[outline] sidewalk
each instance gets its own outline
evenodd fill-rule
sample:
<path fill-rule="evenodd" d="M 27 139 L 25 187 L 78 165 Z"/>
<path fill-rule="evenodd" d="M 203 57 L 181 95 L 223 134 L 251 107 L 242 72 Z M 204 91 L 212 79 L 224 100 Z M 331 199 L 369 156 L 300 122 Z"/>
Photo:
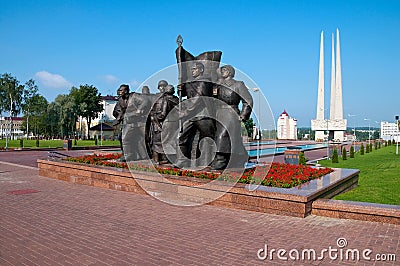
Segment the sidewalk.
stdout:
<path fill-rule="evenodd" d="M 360 260 L 359 265 L 398 265 L 400 258 L 400 226 L 395 225 L 311 216 L 303 219 L 230 209 L 226 209 L 213 206 L 187 207 L 172 206 L 147 196 L 80 185 L 39 177 L 31 162 L 35 156 L 21 156 L 19 165 L 14 164 L 15 153 L 9 153 L 7 157 L 0 156 L 0 265 L 310 265 L 354 265 L 354 262 L 339 259 L 331 260 L 326 252 L 324 261 L 294 260 L 285 261 L 279 260 L 275 251 L 272 262 L 269 258 L 261 262 L 257 257 L 257 252 L 267 244 L 269 251 L 282 248 L 288 251 L 294 249 L 315 249 L 318 257 L 322 249 L 331 247 L 338 249 L 337 238 L 346 238 L 347 245 L 344 249 L 372 249 L 371 258 L 379 253 L 396 255 L 397 262 L 379 262 Z M 17 195 L 9 193 L 18 190 L 28 193 L 27 189 L 36 190 L 36 193 Z"/>

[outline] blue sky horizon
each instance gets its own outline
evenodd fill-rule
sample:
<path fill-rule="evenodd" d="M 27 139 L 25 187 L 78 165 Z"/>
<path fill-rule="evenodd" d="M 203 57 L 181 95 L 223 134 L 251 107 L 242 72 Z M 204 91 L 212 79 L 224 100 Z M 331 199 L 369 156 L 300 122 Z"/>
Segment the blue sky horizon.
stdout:
<path fill-rule="evenodd" d="M 379 0 L 299 1 L 278 0 L 260 1 L 204 1 L 200 3 L 187 1 L 151 1 L 147 2 L 121 1 L 114 3 L 107 1 L 1 1 L 0 18 L 0 73 L 10 73 L 23 83 L 32 78 L 36 80 L 41 94 L 51 101 L 59 94 L 67 94 L 72 85 L 91 84 L 97 87 L 102 95 L 115 95 L 119 84 L 128 83 L 134 91 L 147 79 L 155 73 L 175 63 L 176 36 L 180 33 L 184 39 L 183 46 L 194 54 L 212 50 L 222 50 L 222 62 L 232 65 L 250 77 L 262 91 L 270 106 L 275 120 L 284 109 L 298 120 L 298 127 L 309 127 L 316 114 L 320 32 L 325 31 L 325 105 L 329 107 L 331 35 L 338 28 L 340 32 L 342 69 L 344 118 L 348 120 L 348 126 L 368 126 L 368 117 L 371 126 L 378 126 L 378 121 L 394 121 L 394 116 L 400 114 L 396 97 L 400 88 L 400 1 Z"/>

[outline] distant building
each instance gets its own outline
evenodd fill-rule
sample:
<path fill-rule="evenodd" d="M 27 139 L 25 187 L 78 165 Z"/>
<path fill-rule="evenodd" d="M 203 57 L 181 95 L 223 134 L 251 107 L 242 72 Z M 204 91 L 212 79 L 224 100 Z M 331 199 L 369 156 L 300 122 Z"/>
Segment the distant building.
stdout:
<path fill-rule="evenodd" d="M 21 136 L 25 133 L 22 130 L 22 126 L 24 119 L 21 117 L 12 117 L 11 134 L 10 133 L 10 117 L 0 117 L 0 137 L 3 138 L 7 135 L 9 136 L 12 135 L 15 137 Z"/>
<path fill-rule="evenodd" d="M 284 110 L 279 117 L 277 123 L 277 137 L 278 139 L 297 140 L 297 120 L 294 118 L 289 117 L 288 113 Z"/>
<path fill-rule="evenodd" d="M 76 125 L 76 130 L 80 133 L 81 137 L 85 137 L 89 134 L 89 129 L 101 123 L 106 124 L 105 128 L 110 128 L 107 126 L 111 126 L 113 121 L 115 118 L 113 115 L 113 111 L 116 104 L 118 100 L 116 96 L 106 95 L 108 96 L 102 96 L 101 104 L 103 105 L 103 111 L 99 113 L 98 117 L 92 120 L 89 126 L 87 124 L 86 118 L 79 116 Z M 103 132 L 103 137 L 107 138 L 112 138 L 113 134 L 108 131 L 110 130 L 103 130 L 108 132 Z M 91 132 L 91 138 L 93 138 L 96 132 Z"/>
<path fill-rule="evenodd" d="M 390 140 L 396 140 L 396 143 L 398 140 L 399 132 L 397 123 L 392 123 L 384 121 L 381 122 L 380 134 L 380 138 L 387 141 Z"/>

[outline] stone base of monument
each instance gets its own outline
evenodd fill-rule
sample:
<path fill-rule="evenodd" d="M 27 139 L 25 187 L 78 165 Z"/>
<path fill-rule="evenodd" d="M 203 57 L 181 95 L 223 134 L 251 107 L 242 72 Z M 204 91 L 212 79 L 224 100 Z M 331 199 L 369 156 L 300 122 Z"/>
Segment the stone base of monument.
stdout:
<path fill-rule="evenodd" d="M 231 183 L 220 181 L 213 181 L 197 178 L 167 175 L 161 175 L 157 173 L 134 171 L 123 169 L 90 165 L 57 160 L 38 160 L 39 175 L 84 185 L 151 195 L 165 202 L 178 205 L 197 205 L 205 203 L 211 205 L 268 213 L 299 217 L 304 217 L 311 214 L 314 201 L 321 198 L 330 198 L 338 194 L 351 189 L 357 186 L 359 171 L 354 169 L 338 169 L 327 175 L 304 184 L 300 187 L 288 188 L 279 188 L 241 184 L 237 184 L 232 187 Z"/>

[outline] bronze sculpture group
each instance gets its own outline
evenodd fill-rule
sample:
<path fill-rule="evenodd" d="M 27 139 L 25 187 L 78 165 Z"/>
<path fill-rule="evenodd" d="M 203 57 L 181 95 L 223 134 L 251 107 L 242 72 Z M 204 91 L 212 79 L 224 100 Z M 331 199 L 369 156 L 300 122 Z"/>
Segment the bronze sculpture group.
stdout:
<path fill-rule="evenodd" d="M 182 39 L 178 36 L 176 54 L 179 71 L 178 97 L 174 95 L 176 89 L 165 80 L 159 81 L 158 86 L 159 93 L 150 94 L 147 86 L 143 86 L 142 93 L 129 93 L 129 85 L 121 85 L 118 91 L 118 101 L 113 113 L 116 118 L 116 124 L 121 123 L 122 127 L 120 139 L 126 161 L 138 161 L 151 158 L 156 164 L 166 164 L 170 163 L 181 168 L 191 167 L 195 163 L 197 167 L 208 167 L 212 170 L 222 170 L 228 168 L 243 168 L 248 159 L 248 154 L 244 147 L 241 134 L 241 123 L 249 119 L 253 104 L 252 98 L 247 88 L 243 82 L 234 79 L 235 69 L 229 65 L 219 66 L 222 53 L 218 51 L 206 52 L 194 57 L 182 47 Z"/>

